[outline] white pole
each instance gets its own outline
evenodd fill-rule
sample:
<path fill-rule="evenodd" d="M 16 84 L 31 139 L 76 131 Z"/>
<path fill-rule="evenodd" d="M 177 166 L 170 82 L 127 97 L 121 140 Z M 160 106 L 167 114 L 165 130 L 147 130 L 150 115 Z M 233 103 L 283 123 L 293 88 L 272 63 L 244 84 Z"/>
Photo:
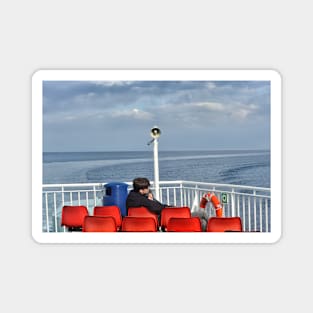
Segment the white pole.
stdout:
<path fill-rule="evenodd" d="M 156 200 L 160 201 L 160 197 L 159 182 L 159 172 L 158 155 L 158 140 L 156 137 L 154 140 L 154 181 L 156 197 Z"/>

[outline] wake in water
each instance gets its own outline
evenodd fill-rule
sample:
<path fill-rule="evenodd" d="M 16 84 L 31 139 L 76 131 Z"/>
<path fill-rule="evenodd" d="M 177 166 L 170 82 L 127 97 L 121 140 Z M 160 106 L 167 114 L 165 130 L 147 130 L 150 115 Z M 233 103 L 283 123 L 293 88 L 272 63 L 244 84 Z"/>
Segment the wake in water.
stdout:
<path fill-rule="evenodd" d="M 267 151 L 201 151 L 181 151 L 171 152 L 167 151 L 159 153 L 160 180 L 189 180 L 203 182 L 225 183 L 256 186 L 263 187 L 270 187 L 270 153 Z M 130 181 L 137 176 L 142 176 L 147 177 L 153 180 L 153 165 L 152 152 L 119 152 L 101 153 L 97 152 L 81 153 L 45 153 L 43 167 L 43 183 L 85 183 L 118 181 Z"/>

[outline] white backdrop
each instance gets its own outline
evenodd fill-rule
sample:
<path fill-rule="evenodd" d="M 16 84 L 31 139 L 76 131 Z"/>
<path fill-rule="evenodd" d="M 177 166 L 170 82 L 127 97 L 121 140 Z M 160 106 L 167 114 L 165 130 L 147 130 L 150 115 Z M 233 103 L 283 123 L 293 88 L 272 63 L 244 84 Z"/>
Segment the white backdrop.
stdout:
<path fill-rule="evenodd" d="M 183 312 L 209 311 L 222 312 L 261 312 L 288 309 L 309 312 L 312 308 L 310 283 L 312 279 L 311 187 L 312 153 L 310 136 L 312 132 L 311 110 L 312 30 L 311 6 L 309 0 L 286 3 L 282 1 L 154 1 L 29 1 L 2 1 L 0 5 L 1 52 L 0 56 L 1 102 L 2 173 L 1 274 L 2 300 L 0 306 L 2 312 L 30 311 L 35 312 L 90 312 L 95 311 L 118 312 L 157 312 L 161 310 Z M 130 246 L 82 245 L 40 245 L 33 241 L 31 233 L 31 76 L 37 69 L 118 69 L 154 68 L 215 69 L 277 69 L 283 76 L 283 155 L 282 159 L 283 177 L 283 234 L 279 243 L 268 245 L 134 245 Z"/>

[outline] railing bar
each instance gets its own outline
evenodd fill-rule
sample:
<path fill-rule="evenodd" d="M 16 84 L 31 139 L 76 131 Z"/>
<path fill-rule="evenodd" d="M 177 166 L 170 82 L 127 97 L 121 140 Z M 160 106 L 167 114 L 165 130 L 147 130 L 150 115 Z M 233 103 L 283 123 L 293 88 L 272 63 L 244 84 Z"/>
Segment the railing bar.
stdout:
<path fill-rule="evenodd" d="M 244 196 L 242 200 L 243 206 L 243 214 L 242 212 L 243 216 L 243 228 L 244 232 L 246 228 L 245 224 L 246 226 L 245 222 L 246 224 L 245 209 L 245 204 L 246 200 Z"/>
<path fill-rule="evenodd" d="M 207 183 L 192 181 L 160 181 L 160 184 L 167 185 L 179 184 L 183 184 L 196 185 L 197 184 L 204 187 L 201 187 L 206 190 L 211 186 L 226 187 L 230 188 L 247 189 L 265 191 L 270 192 L 270 188 L 260 187 L 251 186 L 237 185 L 226 184 L 212 183 Z M 44 184 L 42 188 L 62 187 L 60 186 L 69 187 L 86 186 L 93 187 L 91 186 L 96 186 L 100 188 L 102 185 L 102 183 L 86 183 L 82 184 Z M 131 182 L 124 182 L 130 185 L 133 183 Z"/>
<path fill-rule="evenodd" d="M 257 197 L 266 197 L 270 198 L 270 194 L 268 195 L 263 194 L 259 194 L 247 193 L 249 192 L 244 193 L 237 191 L 234 187 L 232 190 L 222 189 L 218 189 L 210 188 L 198 186 L 185 186 L 181 185 L 183 186 L 171 186 L 169 187 L 174 189 L 174 188 L 178 189 L 180 188 L 184 188 L 192 190 L 201 190 L 205 192 L 212 190 L 213 192 L 213 190 L 217 192 L 233 192 L 237 194 L 241 194 L 246 195 L 248 194 L 253 195 Z M 94 189 L 88 189 L 83 188 L 79 189 L 65 190 L 68 192 L 73 191 L 71 192 L 86 191 L 91 191 Z M 60 192 L 60 190 L 43 190 L 47 193 Z M 165 189 L 168 188 L 165 186 L 160 188 Z M 266 192 L 266 190 L 262 190 L 265 192 Z"/>
<path fill-rule="evenodd" d="M 188 206 L 189 206 L 189 196 L 190 198 L 189 194 L 189 190 L 190 189 L 186 188 L 186 198 L 185 205 Z"/>
<path fill-rule="evenodd" d="M 64 187 L 63 185 L 61 189 L 62 203 L 62 208 L 64 205 Z"/>
<path fill-rule="evenodd" d="M 55 232 L 58 232 L 57 217 L 57 212 L 56 197 L 56 193 L 54 193 L 54 207 L 55 221 Z"/>
<path fill-rule="evenodd" d="M 262 199 L 259 199 L 259 204 L 260 214 L 259 212 L 260 220 L 260 232 L 264 231 L 263 230 L 263 217 L 262 219 L 263 210 Z"/>
<path fill-rule="evenodd" d="M 97 204 L 96 199 L 96 189 L 94 185 L 93 187 L 94 201 L 94 208 Z"/>
<path fill-rule="evenodd" d="M 238 195 L 246 196 L 249 195 L 254 196 L 256 198 L 263 198 L 270 199 L 270 196 L 264 195 L 256 195 L 244 193 L 235 192 L 222 190 L 217 190 L 214 192 L 218 193 L 222 193 L 222 192 L 224 193 L 233 194 L 237 196 Z M 199 188 L 197 189 L 193 187 L 189 187 L 191 188 L 188 188 L 188 190 L 197 190 L 201 192 L 201 191 L 206 192 L 207 190 Z"/>
<path fill-rule="evenodd" d="M 253 200 L 254 214 L 254 231 L 256 231 L 256 199 L 254 195 L 253 194 L 254 198 Z"/>
<path fill-rule="evenodd" d="M 190 201 L 189 205 L 190 209 L 192 208 L 192 204 L 194 199 L 195 199 L 196 191 L 194 190 L 190 190 Z"/>
<path fill-rule="evenodd" d="M 187 206 L 190 207 L 191 207 L 190 202 L 190 192 L 191 192 L 189 188 L 187 191 L 187 200 L 188 198 L 187 202 Z"/>
<path fill-rule="evenodd" d="M 266 216 L 265 215 L 266 225 L 266 232 L 268 232 L 268 201 L 266 201 L 265 204 L 265 214 Z"/>
<path fill-rule="evenodd" d="M 61 197 L 62 201 L 61 199 L 62 203 L 62 209 L 64 205 L 65 205 L 64 192 L 64 186 L 62 186 L 61 189 Z M 66 230 L 65 226 L 63 226 L 63 232 L 67 231 Z M 61 213 L 62 215 L 62 212 Z"/>
<path fill-rule="evenodd" d="M 183 206 L 183 193 L 182 184 L 180 184 L 180 206 Z"/>
<path fill-rule="evenodd" d="M 187 187 L 186 190 L 186 201 L 185 205 L 189 207 L 190 197 L 190 191 Z"/>
<path fill-rule="evenodd" d="M 248 213 L 249 211 L 248 218 L 248 229 L 250 233 L 251 230 L 251 198 L 252 197 L 248 196 Z"/>
<path fill-rule="evenodd" d="M 80 200 L 80 192 L 76 193 L 78 194 L 78 205 L 80 206 L 81 205 Z"/>
<path fill-rule="evenodd" d="M 237 216 L 240 216 L 239 209 L 239 202 L 240 198 L 239 200 L 240 196 L 241 195 L 237 195 L 237 209 L 236 207 Z"/>
<path fill-rule="evenodd" d="M 48 210 L 49 212 L 48 207 L 48 196 L 46 192 L 45 196 L 46 212 L 46 225 L 48 234 L 50 232 L 49 229 L 49 215 Z"/>
<path fill-rule="evenodd" d="M 76 192 L 81 191 L 79 192 L 84 192 L 88 191 L 89 192 L 93 190 L 94 189 L 87 189 L 83 188 L 79 189 L 75 188 L 77 189 L 64 189 L 66 188 L 62 189 L 66 192 Z M 57 193 L 61 193 L 62 190 L 42 190 L 47 193 L 52 193 L 56 192 Z M 165 188 L 167 187 L 162 187 Z M 153 187 L 152 188 L 153 190 Z M 99 190 L 100 192 L 100 189 Z"/>
<path fill-rule="evenodd" d="M 167 205 L 169 205 L 170 204 L 169 199 L 169 186 L 167 189 Z"/>
<path fill-rule="evenodd" d="M 176 188 L 173 189 L 174 199 L 174 206 L 176 206 Z"/>
<path fill-rule="evenodd" d="M 235 197 L 234 188 L 232 188 L 231 195 L 231 216 L 234 216 L 235 215 L 234 211 L 235 213 L 234 209 L 235 211 Z"/>
<path fill-rule="evenodd" d="M 89 200 L 88 193 L 86 190 L 86 204 L 88 211 L 89 209 Z"/>

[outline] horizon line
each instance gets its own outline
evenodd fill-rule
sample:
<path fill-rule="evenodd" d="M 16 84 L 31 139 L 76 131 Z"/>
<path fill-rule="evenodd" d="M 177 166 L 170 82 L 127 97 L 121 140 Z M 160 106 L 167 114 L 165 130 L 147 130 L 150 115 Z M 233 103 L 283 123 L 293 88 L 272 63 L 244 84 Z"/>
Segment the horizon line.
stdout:
<path fill-rule="evenodd" d="M 266 148 L 236 148 L 238 149 L 232 148 L 228 148 L 230 149 L 191 149 L 193 150 L 187 149 L 179 149 L 173 150 L 163 149 L 158 151 L 161 152 L 194 152 L 201 151 L 206 152 L 227 151 L 269 151 L 272 149 Z M 92 150 L 82 151 L 76 150 L 74 151 L 41 151 L 44 153 L 99 153 L 118 152 L 149 152 L 146 150 Z M 152 152 L 154 151 L 149 151 Z"/>

